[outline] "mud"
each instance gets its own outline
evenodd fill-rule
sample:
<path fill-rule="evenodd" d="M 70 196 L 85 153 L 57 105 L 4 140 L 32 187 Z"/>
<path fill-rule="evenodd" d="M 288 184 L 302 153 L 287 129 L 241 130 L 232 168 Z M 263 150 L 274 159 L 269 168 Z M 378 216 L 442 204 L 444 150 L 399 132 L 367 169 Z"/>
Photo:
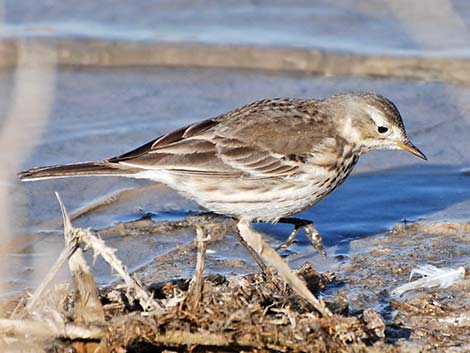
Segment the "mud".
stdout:
<path fill-rule="evenodd" d="M 297 271 L 312 293 L 322 298 L 333 313 L 333 317 L 322 317 L 306 302 L 290 290 L 274 272 L 239 275 L 210 275 L 205 277 L 199 299 L 195 304 L 189 305 L 188 292 L 191 280 L 177 275 L 171 280 L 161 278 L 161 272 L 148 269 L 162 269 L 162 264 L 175 268 L 183 261 L 194 266 L 196 259 L 196 243 L 192 242 L 172 253 L 157 259 L 140 270 L 139 274 L 156 300 L 163 304 L 164 311 L 145 313 L 138 302 L 129 301 L 127 294 L 129 289 L 121 283 L 100 288 L 99 295 L 105 318 L 97 337 L 90 340 L 71 339 L 64 341 L 46 340 L 35 342 L 56 352 L 67 351 L 81 341 L 81 349 L 92 346 L 100 352 L 120 351 L 145 352 L 152 349 L 185 352 L 199 351 L 222 352 L 234 351 L 259 352 L 450 352 L 466 352 L 470 346 L 469 326 L 470 298 L 466 289 L 470 282 L 468 276 L 449 288 L 417 290 L 398 298 L 390 296 L 391 290 L 406 281 L 412 268 L 420 264 L 432 264 L 438 267 L 466 266 L 468 274 L 470 250 L 470 223 L 413 223 L 398 225 L 386 233 L 351 242 L 351 257 L 343 259 L 336 271 L 320 275 L 308 262 Z M 135 222 L 121 224 L 101 231 L 103 239 L 117 232 L 124 236 L 157 236 L 162 232 L 171 233 L 187 227 L 191 228 L 211 225 L 209 249 L 229 239 L 232 220 L 208 215 L 191 217 L 183 222 L 159 223 L 146 218 Z M 62 286 L 50 290 L 43 302 L 42 316 L 50 313 L 52 309 L 65 317 L 65 325 L 75 323 L 72 313 L 77 300 L 70 288 Z M 18 301 L 6 303 L 10 313 Z"/>
<path fill-rule="evenodd" d="M 202 304 L 196 313 L 186 316 L 184 310 L 161 326 L 158 321 L 159 332 L 179 331 L 182 327 L 196 335 L 200 330 L 224 335 L 229 349 L 240 349 L 228 342 L 237 342 L 238 335 L 252 342 L 243 349 L 250 351 L 254 349 L 281 351 L 406 352 L 440 352 L 444 351 L 465 352 L 470 346 L 469 326 L 470 298 L 466 289 L 470 282 L 468 276 L 464 280 L 449 288 L 443 289 L 419 290 L 408 293 L 402 298 L 390 297 L 391 290 L 407 281 L 410 271 L 420 264 L 433 264 L 438 267 L 470 267 L 470 223 L 412 223 L 395 227 L 387 233 L 351 242 L 351 251 L 354 255 L 347 257 L 334 273 L 319 275 L 306 264 L 300 271 L 305 279 L 307 273 L 310 280 L 311 290 L 323 298 L 335 314 L 331 323 L 312 315 L 312 309 L 280 283 L 260 274 L 230 277 L 219 276 L 207 278 L 204 286 Z M 147 332 L 148 342 L 160 341 L 151 332 L 155 333 L 155 319 L 148 321 L 134 318 L 137 332 L 126 331 L 128 316 L 118 326 L 117 333 L 110 338 L 114 344 L 131 344 L 137 351 L 142 343 L 141 332 Z M 194 263 L 194 250 L 185 249 L 183 258 Z M 174 285 L 165 284 L 153 288 L 166 287 L 166 293 L 175 293 Z M 152 281 L 147 271 L 145 281 Z M 211 347 L 212 351 L 227 351 L 218 349 Z M 158 261 L 151 265 L 160 266 Z M 184 291 L 184 286 L 177 289 Z"/>

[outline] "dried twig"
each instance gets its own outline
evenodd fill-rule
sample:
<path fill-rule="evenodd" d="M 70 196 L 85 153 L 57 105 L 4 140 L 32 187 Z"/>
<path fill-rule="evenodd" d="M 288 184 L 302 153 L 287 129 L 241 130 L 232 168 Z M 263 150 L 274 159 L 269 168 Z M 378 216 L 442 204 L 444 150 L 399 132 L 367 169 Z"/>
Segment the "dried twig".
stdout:
<path fill-rule="evenodd" d="M 73 278 L 76 291 L 76 298 L 74 308 L 74 317 L 77 322 L 104 322 L 104 311 L 98 296 L 98 291 L 95 279 L 88 267 L 84 258 L 82 249 L 78 248 L 69 259 L 69 267 Z M 58 200 L 61 210 L 64 228 L 64 236 L 66 245 L 73 240 L 75 236 L 78 232 L 73 228 L 65 207 L 57 191 L 55 194 Z"/>
<path fill-rule="evenodd" d="M 3 335 L 25 335 L 30 337 L 32 336 L 37 338 L 44 337 L 58 337 L 70 339 L 101 339 L 104 335 L 104 331 L 102 327 L 88 325 L 86 326 L 77 325 L 66 323 L 62 325 L 59 325 L 50 321 L 20 320 L 8 319 L 0 319 L 0 333 Z"/>
<path fill-rule="evenodd" d="M 140 194 L 144 192 L 148 192 L 150 188 L 151 189 L 161 188 L 163 184 L 150 184 L 144 186 L 140 188 L 135 188 L 120 190 L 109 195 L 107 195 L 85 206 L 75 210 L 70 216 L 71 220 L 75 220 L 88 214 L 92 212 L 108 206 L 118 201 L 121 201 L 122 199 L 131 197 L 137 194 Z"/>
<path fill-rule="evenodd" d="M 71 223 L 64 206 L 58 194 L 56 194 L 60 204 L 64 220 L 64 225 L 70 234 L 75 234 L 85 244 L 87 248 L 92 248 L 94 251 L 94 255 L 95 259 L 99 255 L 121 276 L 129 289 L 134 291 L 138 300 L 145 311 L 151 311 L 159 309 L 162 310 L 164 309 L 153 299 L 151 294 L 148 293 L 138 279 L 131 276 L 123 263 L 115 256 L 116 249 L 113 249 L 107 246 L 104 241 L 95 235 L 89 230 L 78 228 L 74 228 Z"/>
<path fill-rule="evenodd" d="M 69 240 L 59 257 L 54 264 L 50 269 L 43 280 L 34 292 L 26 306 L 26 310 L 31 313 L 44 291 L 50 283 L 61 267 L 73 254 L 77 249 L 79 245 L 79 233 L 74 233 L 76 234 L 71 235 Z"/>
<path fill-rule="evenodd" d="M 207 245 L 207 241 L 210 239 L 210 235 L 207 234 L 205 229 L 200 226 L 196 227 L 197 236 L 196 240 L 197 244 L 197 257 L 195 273 L 190 283 L 187 295 L 185 301 L 187 305 L 191 311 L 195 311 L 200 300 L 201 296 L 203 281 L 203 277 L 205 257 Z"/>
<path fill-rule="evenodd" d="M 107 247 L 104 241 L 96 236 L 89 230 L 85 230 L 81 229 L 82 238 L 87 247 L 93 248 L 95 257 L 101 255 L 106 262 L 122 277 L 128 289 L 134 291 L 138 300 L 145 311 L 151 311 L 159 309 L 164 310 L 152 297 L 146 290 L 137 278 L 130 275 L 126 267 L 115 255 L 116 249 L 114 249 Z"/>

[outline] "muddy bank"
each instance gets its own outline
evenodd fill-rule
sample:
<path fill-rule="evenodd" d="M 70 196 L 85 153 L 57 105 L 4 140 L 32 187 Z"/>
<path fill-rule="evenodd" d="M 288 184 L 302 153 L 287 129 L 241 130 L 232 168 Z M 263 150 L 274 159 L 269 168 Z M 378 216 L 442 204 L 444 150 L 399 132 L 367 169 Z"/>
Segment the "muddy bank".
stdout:
<path fill-rule="evenodd" d="M 296 347 L 303 351 L 330 351 L 405 352 L 415 351 L 426 352 L 435 352 L 446 351 L 465 352 L 470 346 L 470 338 L 468 334 L 470 301 L 466 288 L 470 283 L 468 277 L 451 287 L 443 289 L 422 289 L 409 292 L 400 297 L 391 296 L 392 290 L 407 282 L 412 269 L 425 264 L 432 264 L 439 268 L 464 266 L 469 272 L 470 266 L 470 225 L 466 223 L 424 222 L 397 225 L 387 233 L 355 240 L 350 243 L 351 255 L 338 259 L 341 263 L 334 271 L 315 277 L 322 286 L 315 288 L 336 314 L 335 325 L 344 328 L 350 335 L 345 341 L 337 340 L 341 334 L 337 332 L 330 335 L 323 336 L 319 343 L 316 336 L 302 337 L 301 341 L 307 345 Z M 303 310 L 296 307 L 297 300 L 285 294 L 270 293 L 268 297 L 277 298 L 293 311 L 290 324 L 297 319 L 302 321 Z M 180 256 L 188 262 L 195 255 L 181 249 Z M 264 289 L 269 282 L 262 281 L 249 285 Z M 289 343 L 295 336 L 293 331 L 283 338 Z M 236 277 L 230 281 L 238 282 L 252 277 Z M 277 347 L 282 351 L 296 350 L 295 347 Z M 274 333 L 287 327 L 292 328 L 284 322 Z M 268 329 L 259 337 L 270 337 L 268 333 L 274 331 Z M 264 301 L 257 298 L 253 305 L 259 305 Z M 265 310 L 271 305 L 278 310 L 277 304 L 269 302 Z M 212 284 L 209 291 L 211 299 L 214 291 Z M 228 316 L 222 316 L 220 321 L 225 322 Z M 262 347 L 273 349 L 267 344 Z M 145 275 L 147 281 L 151 278 Z"/>
<path fill-rule="evenodd" d="M 393 78 L 416 79 L 426 81 L 439 81 L 462 84 L 470 84 L 470 58 L 439 53 L 414 54 L 363 54 L 352 51 L 338 51 L 323 49 L 274 46 L 260 46 L 233 44 L 222 44 L 163 42 L 147 40 L 142 41 L 130 40 L 115 40 L 103 38 L 48 38 L 25 37 L 15 39 L 1 39 L 0 44 L 0 67 L 6 68 L 15 66 L 20 62 L 28 59 L 20 59 L 19 51 L 23 47 L 32 46 L 47 60 L 63 66 L 94 67 L 162 66 L 167 67 L 190 67 L 281 71 L 330 76 L 384 77 Z"/>
<path fill-rule="evenodd" d="M 2 14 L 4 23 L 0 32 L 0 67 L 16 65 L 17 43 L 41 42 L 43 56 L 56 57 L 58 64 L 82 66 L 147 66 L 160 65 L 178 67 L 206 67 L 287 71 L 325 75 L 370 76 L 390 77 L 462 83 L 469 83 L 470 43 L 468 33 L 470 21 L 470 9 L 464 0 L 431 1 L 427 7 L 410 4 L 404 0 L 385 2 L 374 0 L 353 0 L 286 3 L 282 1 L 219 2 L 215 1 L 157 1 L 141 0 L 138 5 L 109 0 L 98 4 L 90 0 L 83 1 L 78 4 L 54 1 L 42 4 L 29 0 L 20 1 L 6 0 Z"/>
<path fill-rule="evenodd" d="M 17 346 L 27 350 L 30 344 L 59 352 L 66 351 L 72 347 L 83 353 L 91 349 L 101 352 L 120 351 L 144 352 L 153 349 L 224 352 L 230 351 L 325 352 L 438 352 L 442 351 L 465 352 L 470 345 L 470 338 L 468 334 L 470 303 L 465 287 L 470 283 L 467 277 L 448 288 L 416 290 L 399 297 L 391 297 L 391 290 L 406 281 L 411 269 L 420 264 L 432 264 L 439 267 L 469 266 L 470 246 L 470 225 L 466 223 L 414 223 L 395 227 L 390 232 L 352 242 L 353 256 L 342 259 L 342 265 L 333 273 L 320 274 L 309 264 L 305 264 L 297 271 L 312 293 L 321 296 L 334 315 L 321 316 L 308 302 L 298 296 L 273 272 L 233 276 L 213 275 L 205 277 L 197 289 L 193 284 L 202 277 L 164 279 L 152 276 L 149 268 L 159 269 L 162 262 L 169 266 L 176 266 L 183 261 L 200 267 L 201 238 L 181 248 L 170 256 L 156 260 L 141 270 L 139 275 L 146 281 L 132 284 L 130 278 L 121 283 L 101 288 L 97 291 L 91 273 L 84 267 L 77 273 L 76 265 L 71 267 L 75 288 L 61 286 L 50 289 L 32 307 L 25 296 L 14 310 L 17 301 L 5 303 L 12 318 L 0 320 L 0 329 L 4 335 L 3 348 L 10 350 L 26 332 L 30 341 Z M 184 223 L 156 223 L 147 218 L 100 231 L 103 239 L 118 231 L 123 236 L 152 236 L 159 232 L 170 233 L 181 227 L 197 228 L 203 225 L 213 236 L 206 245 L 210 248 L 224 239 L 225 233 L 231 229 L 231 220 L 203 216 L 189 219 Z M 103 248 L 99 251 L 93 246 L 95 253 L 106 257 Z M 44 325 L 38 318 L 49 323 Z"/>

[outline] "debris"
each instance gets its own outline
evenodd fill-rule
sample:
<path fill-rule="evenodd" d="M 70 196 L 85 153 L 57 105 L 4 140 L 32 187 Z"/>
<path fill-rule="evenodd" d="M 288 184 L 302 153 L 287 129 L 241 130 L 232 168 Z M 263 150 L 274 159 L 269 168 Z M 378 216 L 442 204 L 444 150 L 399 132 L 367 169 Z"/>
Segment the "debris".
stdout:
<path fill-rule="evenodd" d="M 443 297 L 423 292 L 421 296 L 407 303 L 390 300 L 387 306 L 381 306 L 380 312 L 361 306 L 361 301 L 369 301 L 375 296 L 383 301 L 394 278 L 408 271 L 414 263 L 408 253 L 399 255 L 410 260 L 405 266 L 393 267 L 390 263 L 396 263 L 397 248 L 410 249 L 401 240 L 410 241 L 410 234 L 403 229 L 392 237 L 368 239 L 362 253 L 351 257 L 351 263 L 342 264 L 344 269 L 332 274 L 320 274 L 307 262 L 295 273 L 285 269 L 286 263 L 277 261 L 278 254 L 267 245 L 256 231 L 242 227 L 242 235 L 270 266 L 266 272 L 234 276 L 209 275 L 203 278 L 204 250 L 222 228 L 213 226 L 216 221 L 191 218 L 190 222 L 197 231 L 198 239 L 185 249 L 186 261 L 196 262 L 196 272 L 192 280 L 174 277 L 158 283 L 148 279 L 146 287 L 133 275 L 129 274 L 112 249 L 92 231 L 73 227 L 62 204 L 66 245 L 75 241 L 93 248 L 95 256 L 104 256 L 125 281 L 97 290 L 93 276 L 85 263 L 76 265 L 75 258 L 84 260 L 79 246 L 63 255 L 72 273 L 74 292 L 68 286 L 44 288 L 30 313 L 24 310 L 24 302 L 20 303 L 11 319 L 0 319 L 0 352 L 21 342 L 34 345 L 34 351 L 47 351 L 51 345 L 58 351 L 74 350 L 80 353 L 97 352 L 101 353 L 131 351 L 176 351 L 180 352 L 203 351 L 224 352 L 228 351 L 329 352 L 395 352 L 418 351 L 424 338 L 428 348 L 437 342 L 444 352 L 458 345 L 463 353 L 468 347 L 468 305 L 455 305 L 455 296 L 460 294 L 459 289 L 450 289 Z M 420 287 L 449 286 L 464 277 L 465 269 L 440 269 L 427 265 L 411 271 L 411 277 L 418 274 L 424 277 L 406 285 L 426 284 Z M 320 291 L 333 315 L 321 315 L 312 310 L 310 296 L 316 299 Z M 447 227 L 446 245 L 454 233 L 456 244 L 461 244 L 462 226 Z M 146 227 L 143 234 L 155 224 L 150 220 L 129 223 L 137 234 L 140 226 Z M 427 241 L 442 241 L 442 236 L 412 232 L 412 237 L 422 237 Z M 348 287 L 361 284 L 361 297 L 355 299 Z M 445 229 L 425 226 L 436 235 Z M 391 250 L 371 252 L 370 246 Z M 323 300 L 317 300 L 318 308 L 322 310 Z M 432 246 L 432 250 L 437 252 L 442 247 Z M 410 254 L 423 250 L 409 249 Z M 152 310 L 149 301 L 158 309 Z M 308 301 L 299 298 L 299 292 Z M 162 264 L 160 257 L 155 263 Z M 393 273 L 387 278 L 384 273 Z"/>
<path fill-rule="evenodd" d="M 456 269 L 448 268 L 441 268 L 441 269 L 429 264 L 427 264 L 412 270 L 409 279 L 410 281 L 415 274 L 423 276 L 421 278 L 398 287 L 391 292 L 392 296 L 400 296 L 409 291 L 421 288 L 435 288 L 433 287 L 448 288 L 465 277 L 465 268 L 461 266 Z"/>
<path fill-rule="evenodd" d="M 266 243 L 261 235 L 256 231 L 245 221 L 240 221 L 237 226 L 240 234 L 250 247 L 254 250 L 267 262 L 276 269 L 281 277 L 302 297 L 311 303 L 317 311 L 321 313 L 325 317 L 333 316 L 331 312 L 325 305 L 323 301 L 316 298 L 309 290 L 305 284 L 297 275 L 293 273 L 286 262 L 281 258 L 279 254 Z"/>
<path fill-rule="evenodd" d="M 207 234 L 204 228 L 199 225 L 196 229 L 197 233 L 197 237 L 196 239 L 198 247 L 196 267 L 195 273 L 189 285 L 188 293 L 186 297 L 185 302 L 188 307 L 190 311 L 195 311 L 200 301 L 203 283 L 203 277 L 205 256 L 206 252 L 207 242 L 210 238 L 210 234 Z"/>

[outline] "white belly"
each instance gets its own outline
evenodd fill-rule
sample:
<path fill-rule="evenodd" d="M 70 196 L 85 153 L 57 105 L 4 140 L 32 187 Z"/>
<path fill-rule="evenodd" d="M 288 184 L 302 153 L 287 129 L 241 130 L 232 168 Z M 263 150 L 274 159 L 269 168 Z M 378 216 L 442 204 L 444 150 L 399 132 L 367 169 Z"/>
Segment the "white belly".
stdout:
<path fill-rule="evenodd" d="M 357 160 L 357 156 L 344 163 L 343 167 L 339 173 L 324 167 L 306 168 L 304 172 L 294 177 L 283 179 L 264 179 L 230 178 L 174 174 L 168 171 L 144 171 L 134 176 L 139 178 L 150 179 L 164 183 L 176 190 L 184 196 L 193 200 L 205 208 L 216 213 L 223 214 L 239 218 L 245 218 L 262 221 L 276 221 L 282 217 L 287 217 L 302 211 L 314 205 L 334 190 L 348 176 Z"/>

